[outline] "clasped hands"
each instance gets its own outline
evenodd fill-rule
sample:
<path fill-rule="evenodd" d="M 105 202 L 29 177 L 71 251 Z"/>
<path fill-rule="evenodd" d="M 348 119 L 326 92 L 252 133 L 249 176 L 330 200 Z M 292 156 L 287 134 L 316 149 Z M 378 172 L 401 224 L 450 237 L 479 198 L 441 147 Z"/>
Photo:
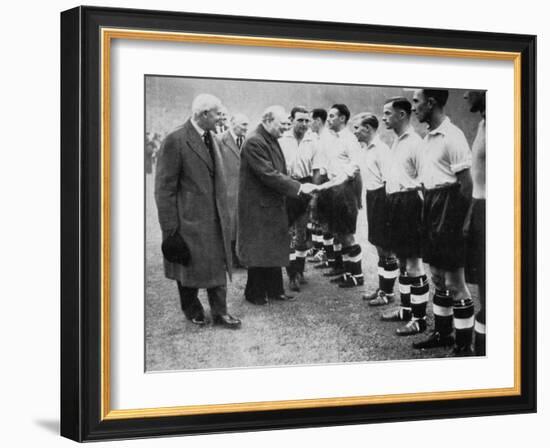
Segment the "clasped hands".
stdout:
<path fill-rule="evenodd" d="M 325 190 L 328 189 L 326 185 L 327 184 L 317 185 L 310 183 L 305 183 L 301 185 L 300 193 L 308 195 L 311 195 Z"/>

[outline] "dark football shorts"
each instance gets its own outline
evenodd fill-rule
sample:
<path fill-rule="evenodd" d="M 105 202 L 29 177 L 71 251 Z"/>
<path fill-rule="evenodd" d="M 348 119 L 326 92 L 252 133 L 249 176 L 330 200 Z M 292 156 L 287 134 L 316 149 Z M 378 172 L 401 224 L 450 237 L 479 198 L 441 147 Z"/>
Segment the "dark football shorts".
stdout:
<path fill-rule="evenodd" d="M 357 221 L 358 211 L 360 207 L 360 194 L 361 183 L 360 179 L 355 178 L 349 180 L 342 184 L 321 192 L 318 201 L 318 212 L 321 219 L 328 224 L 328 229 L 331 233 L 340 235 L 351 234 L 355 234 Z"/>
<path fill-rule="evenodd" d="M 422 256 L 422 246 L 421 241 L 422 233 L 421 229 L 422 221 L 422 199 L 418 190 L 402 191 L 387 195 L 386 218 L 388 248 L 392 250 L 398 258 L 417 258 Z"/>
<path fill-rule="evenodd" d="M 466 248 L 463 228 L 469 205 L 469 200 L 460 193 L 460 184 L 456 183 L 451 185 L 427 190 L 425 194 L 423 223 L 424 229 L 424 261 L 437 268 L 448 271 L 452 271 L 465 266 L 465 256 Z"/>
<path fill-rule="evenodd" d="M 387 202 L 385 185 L 375 190 L 367 190 L 366 195 L 366 208 L 368 228 L 368 241 L 372 244 L 379 247 L 385 248 L 388 246 L 387 237 L 386 206 Z"/>
<path fill-rule="evenodd" d="M 286 197 L 286 205 L 287 213 L 288 217 L 289 227 L 293 225 L 295 221 L 296 221 L 305 214 L 307 213 L 308 208 L 310 200 L 310 196 L 306 195 L 301 195 L 298 197 Z M 300 183 L 311 183 L 313 178 L 307 177 L 299 180 Z"/>
<path fill-rule="evenodd" d="M 471 205 L 464 223 L 464 234 L 466 241 L 466 263 L 465 270 L 467 282 L 477 284 L 484 283 L 486 275 L 486 239 L 485 235 L 486 213 L 486 203 L 485 199 L 476 199 L 474 198 Z"/>

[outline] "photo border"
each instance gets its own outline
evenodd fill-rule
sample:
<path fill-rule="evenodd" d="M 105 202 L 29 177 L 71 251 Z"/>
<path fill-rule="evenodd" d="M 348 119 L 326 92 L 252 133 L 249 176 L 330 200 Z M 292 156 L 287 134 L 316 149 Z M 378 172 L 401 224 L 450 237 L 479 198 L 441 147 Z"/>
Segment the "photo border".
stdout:
<path fill-rule="evenodd" d="M 529 412 L 536 411 L 536 277 L 535 42 L 535 36 L 425 29 L 136 10 L 80 7 L 62 13 L 61 45 L 62 143 L 62 214 L 61 218 L 62 287 L 61 434 L 78 441 L 177 434 L 316 426 L 398 420 Z M 514 118 L 515 198 L 514 246 L 515 262 L 514 386 L 510 388 L 353 397 L 120 410 L 110 409 L 110 131 L 110 50 L 113 39 L 124 39 L 321 50 L 514 61 Z"/>

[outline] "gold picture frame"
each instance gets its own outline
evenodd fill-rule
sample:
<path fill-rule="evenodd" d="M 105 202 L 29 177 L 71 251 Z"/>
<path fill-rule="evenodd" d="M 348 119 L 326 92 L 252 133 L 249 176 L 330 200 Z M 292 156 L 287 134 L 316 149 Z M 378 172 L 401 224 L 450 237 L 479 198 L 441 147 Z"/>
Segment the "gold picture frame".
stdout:
<path fill-rule="evenodd" d="M 62 13 L 62 31 L 71 41 L 62 42 L 62 76 L 64 80 L 62 96 L 64 140 L 62 144 L 64 188 L 75 182 L 75 168 L 80 173 L 79 182 L 98 174 L 91 187 L 97 200 L 90 204 L 90 197 L 72 195 L 63 211 L 63 226 L 75 227 L 75 217 L 88 207 L 96 208 L 96 212 L 87 217 L 97 230 L 91 237 L 97 244 L 97 251 L 87 252 L 81 240 L 64 240 L 62 264 L 86 254 L 90 257 L 99 280 L 92 291 L 83 292 L 80 288 L 82 276 L 91 274 L 80 265 L 79 282 L 69 275 L 67 264 L 64 274 L 62 348 L 62 435 L 78 440 L 219 431 L 230 429 L 253 429 L 318 425 L 359 421 L 363 422 L 410 418 L 410 410 L 399 411 L 394 405 L 406 403 L 429 416 L 465 415 L 482 415 L 500 407 L 500 412 L 534 412 L 535 347 L 528 345 L 535 335 L 534 305 L 525 300 L 533 294 L 536 257 L 534 250 L 534 177 L 525 178 L 527 173 L 534 173 L 534 139 L 524 131 L 534 124 L 534 36 L 505 35 L 497 44 L 491 34 L 410 29 L 413 44 L 407 45 L 401 29 L 352 25 L 364 32 L 364 41 L 346 41 L 346 33 L 352 33 L 342 24 L 317 24 L 309 39 L 295 31 L 295 38 L 279 37 L 288 35 L 288 27 L 300 30 L 300 22 L 290 23 L 268 19 L 223 17 L 228 29 L 224 32 L 219 17 L 202 15 L 161 12 L 140 12 L 138 19 L 128 11 L 81 7 Z M 111 193 L 111 45 L 115 39 L 193 43 L 250 47 L 266 47 L 339 51 L 510 61 L 514 64 L 514 273 L 514 387 L 439 392 L 199 405 L 119 410 L 111 408 L 111 304 L 110 299 Z M 94 103 L 100 117 L 98 126 L 89 126 L 91 111 L 84 111 L 81 102 L 85 92 L 86 101 Z M 86 63 L 86 69 L 97 68 L 97 85 L 82 72 Z M 84 129 L 95 137 L 90 141 L 84 141 L 75 128 Z M 253 33 L 267 23 L 271 24 L 269 36 Z M 93 163 L 85 164 L 89 158 L 80 153 L 97 154 Z M 80 335 L 79 342 L 65 340 L 67 335 Z M 80 418 L 68 415 L 77 406 Z M 230 33 L 237 26 L 242 27 L 242 34 Z M 424 44 L 428 40 L 442 44 L 435 47 Z M 326 39 L 319 39 L 324 29 L 328 30 Z M 212 424 L 207 424 L 207 417 L 218 419 Z M 82 368 L 93 373 L 84 378 Z M 78 119 L 69 118 L 76 109 Z M 257 421 L 250 420 L 250 415 L 258 415 Z M 389 417 L 379 413 L 387 408 Z M 174 30 L 174 23 L 178 23 L 181 30 Z M 525 231 L 531 235 L 526 242 Z M 474 39 L 476 48 L 471 48 Z"/>

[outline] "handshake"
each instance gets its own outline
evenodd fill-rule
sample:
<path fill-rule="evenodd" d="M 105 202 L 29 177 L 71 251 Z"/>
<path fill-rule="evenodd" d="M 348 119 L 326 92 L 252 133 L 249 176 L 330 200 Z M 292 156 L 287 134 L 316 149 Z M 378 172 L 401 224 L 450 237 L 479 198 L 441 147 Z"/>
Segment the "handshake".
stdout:
<path fill-rule="evenodd" d="M 326 183 L 321 185 L 317 185 L 309 183 L 305 183 L 301 185 L 300 192 L 302 194 L 310 195 L 326 190 L 330 188 L 329 183 Z"/>
<path fill-rule="evenodd" d="M 301 185 L 299 192 L 300 194 L 311 195 L 316 192 L 320 191 L 320 187 L 321 186 L 310 183 L 305 183 Z"/>

